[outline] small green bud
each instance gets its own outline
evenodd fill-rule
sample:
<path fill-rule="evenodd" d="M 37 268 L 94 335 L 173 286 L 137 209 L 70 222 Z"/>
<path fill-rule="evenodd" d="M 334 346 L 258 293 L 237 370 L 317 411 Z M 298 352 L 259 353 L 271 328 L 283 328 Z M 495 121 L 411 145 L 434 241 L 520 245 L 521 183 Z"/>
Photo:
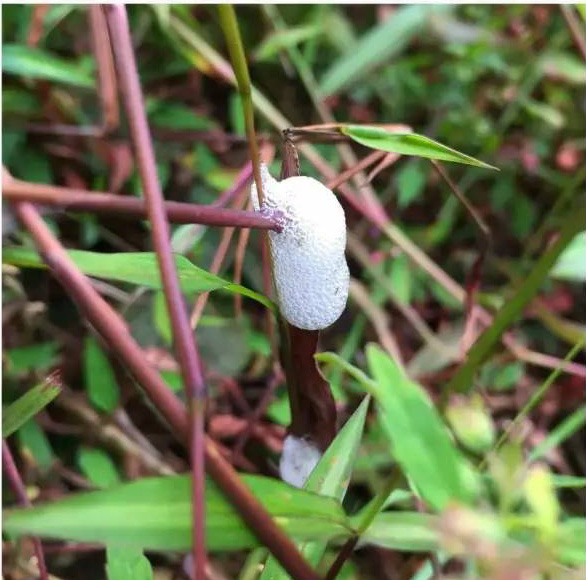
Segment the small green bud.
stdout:
<path fill-rule="evenodd" d="M 451 428 L 458 441 L 467 449 L 474 453 L 481 454 L 488 451 L 493 445 L 495 440 L 495 427 L 489 414 L 486 410 L 481 397 L 461 398 L 462 397 L 452 400 L 446 411 L 446 417 Z"/>

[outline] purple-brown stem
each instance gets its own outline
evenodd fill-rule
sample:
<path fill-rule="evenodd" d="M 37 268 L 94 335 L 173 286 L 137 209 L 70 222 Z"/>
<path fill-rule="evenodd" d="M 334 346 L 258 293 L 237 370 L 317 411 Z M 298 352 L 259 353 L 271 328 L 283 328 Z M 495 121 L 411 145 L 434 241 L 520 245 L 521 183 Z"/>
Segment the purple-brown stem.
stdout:
<path fill-rule="evenodd" d="M 190 438 L 189 450 L 192 473 L 192 490 L 193 552 L 194 580 L 204 580 L 207 557 L 205 535 L 205 458 L 204 451 L 206 396 L 206 389 L 194 335 L 191 328 L 174 261 L 171 243 L 170 228 L 165 211 L 164 200 L 157 173 L 157 167 L 138 74 L 126 10 L 123 5 L 104 6 L 110 32 L 112 45 L 117 67 L 118 78 L 122 92 L 150 222 L 152 226 L 152 239 L 158 261 L 177 354 L 185 387 L 186 398 L 190 411 Z"/>
<path fill-rule="evenodd" d="M 7 178 L 5 172 L 2 185 L 2 196 L 11 200 L 28 201 L 44 205 L 58 207 L 65 210 L 118 214 L 133 217 L 147 217 L 146 200 L 109 193 L 24 182 L 19 180 Z M 213 226 L 265 229 L 280 231 L 281 227 L 278 222 L 278 216 L 271 216 L 252 211 L 243 211 L 220 207 L 231 199 L 234 193 L 240 191 L 251 175 L 243 170 L 242 175 L 245 179 L 239 177 L 233 186 L 228 190 L 212 205 L 200 205 L 170 201 L 163 203 L 169 221 L 173 223 L 192 224 L 203 224 Z"/>
<path fill-rule="evenodd" d="M 87 319 L 137 380 L 153 404 L 168 422 L 177 438 L 185 443 L 189 440 L 188 417 L 184 406 L 150 364 L 141 348 L 132 337 L 126 323 L 95 290 L 87 277 L 83 275 L 71 260 L 63 247 L 48 228 L 33 205 L 27 202 L 14 203 L 16 214 L 32 236 L 41 256 L 66 291 L 76 302 Z M 271 552 L 291 576 L 297 580 L 321 580 L 301 555 L 294 544 L 275 522 L 238 476 L 232 467 L 223 457 L 216 444 L 206 436 L 205 441 L 206 462 L 209 473 L 259 539 Z"/>
<path fill-rule="evenodd" d="M 89 21 L 92 44 L 97 66 L 97 87 L 101 105 L 102 121 L 102 128 L 105 133 L 115 130 L 119 124 L 119 109 L 117 85 L 113 57 L 109 39 L 109 34 L 103 12 L 98 4 L 89 6 Z"/>
<path fill-rule="evenodd" d="M 31 503 L 26 493 L 26 489 L 18 471 L 17 467 L 9 447 L 5 439 L 2 439 L 2 459 L 3 467 L 10 485 L 14 492 L 20 504 L 24 506 L 30 507 Z M 41 580 L 48 580 L 49 578 L 43 551 L 42 545 L 39 538 L 33 537 L 32 539 L 37 559 L 39 574 Z"/>

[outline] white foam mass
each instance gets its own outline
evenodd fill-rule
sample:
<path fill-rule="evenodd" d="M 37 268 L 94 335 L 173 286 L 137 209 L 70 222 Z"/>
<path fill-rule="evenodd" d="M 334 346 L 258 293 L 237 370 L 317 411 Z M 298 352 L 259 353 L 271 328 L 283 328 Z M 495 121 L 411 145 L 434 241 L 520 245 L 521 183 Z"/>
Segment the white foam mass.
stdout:
<path fill-rule="evenodd" d="M 280 475 L 282 480 L 297 488 L 302 488 L 309 476 L 320 459 L 322 455 L 318 448 L 306 439 L 299 438 L 289 434 L 285 439 L 279 466 Z"/>
<path fill-rule="evenodd" d="M 264 163 L 261 167 L 264 201 L 260 208 L 255 184 L 251 189 L 251 196 L 255 209 L 279 210 L 282 214 L 283 230 L 279 233 L 270 231 L 269 236 L 274 269 L 275 286 L 281 313 L 290 324 L 301 329 L 316 330 L 328 327 L 339 318 L 347 303 L 349 280 L 349 272 L 345 257 L 346 227 L 344 212 L 338 200 L 332 191 L 315 179 L 302 176 L 291 177 L 278 182 L 269 173 Z"/>

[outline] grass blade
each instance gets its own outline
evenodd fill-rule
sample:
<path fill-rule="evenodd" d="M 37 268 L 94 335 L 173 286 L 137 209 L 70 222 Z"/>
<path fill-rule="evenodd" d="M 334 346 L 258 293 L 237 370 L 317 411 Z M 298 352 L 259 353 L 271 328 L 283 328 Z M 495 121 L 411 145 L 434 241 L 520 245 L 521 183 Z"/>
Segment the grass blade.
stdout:
<path fill-rule="evenodd" d="M 156 254 L 147 252 L 105 254 L 78 250 L 69 250 L 68 255 L 81 270 L 84 274 L 110 280 L 125 282 L 158 290 L 163 289 L 157 263 Z M 185 256 L 175 255 L 175 262 L 181 285 L 182 290 L 186 295 L 207 292 L 219 289 L 241 294 L 255 300 L 271 310 L 277 309 L 274 303 L 264 296 L 240 285 L 231 283 L 192 264 Z M 36 251 L 28 248 L 14 247 L 3 249 L 3 262 L 22 267 L 43 268 L 47 267 Z"/>
<path fill-rule="evenodd" d="M 2 436 L 5 438 L 11 435 L 59 395 L 61 388 L 54 378 L 48 377 L 46 381 L 34 387 L 18 399 L 3 409 L 2 420 Z"/>
<path fill-rule="evenodd" d="M 25 509 L 6 510 L 4 514 L 4 532 L 16 536 L 28 534 L 74 541 L 103 543 L 112 546 L 151 550 L 188 551 L 192 545 L 190 477 L 182 475 L 156 478 L 147 478 L 101 491 L 78 494 L 59 501 Z M 297 540 L 327 540 L 347 537 L 353 532 L 338 500 L 296 489 L 280 481 L 260 476 L 244 476 L 243 480 L 288 535 Z M 214 483 L 206 481 L 206 534 L 208 549 L 216 551 L 248 549 L 259 545 L 258 540 Z"/>
<path fill-rule="evenodd" d="M 94 88 L 95 84 L 94 77 L 76 64 L 53 55 L 41 49 L 15 44 L 8 44 L 2 46 L 2 72 L 28 77 L 47 80 L 84 88 Z"/>
<path fill-rule="evenodd" d="M 369 73 L 377 66 L 387 63 L 395 56 L 401 53 L 407 45 L 425 26 L 434 12 L 451 10 L 451 7 L 441 7 L 425 5 L 414 5 L 397 8 L 393 15 L 374 28 L 338 59 L 324 75 L 320 84 L 320 92 L 322 97 L 338 92 L 359 80 Z"/>

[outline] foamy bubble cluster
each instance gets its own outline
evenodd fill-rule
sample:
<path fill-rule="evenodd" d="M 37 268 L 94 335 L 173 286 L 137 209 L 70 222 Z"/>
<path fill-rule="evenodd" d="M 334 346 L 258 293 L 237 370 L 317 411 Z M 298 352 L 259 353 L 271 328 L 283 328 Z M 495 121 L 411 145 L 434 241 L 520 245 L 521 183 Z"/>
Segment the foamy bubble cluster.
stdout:
<path fill-rule="evenodd" d="M 279 182 L 270 175 L 266 166 L 262 164 L 261 171 L 264 200 L 262 209 L 259 204 L 256 186 L 251 187 L 251 197 L 256 210 L 279 210 L 282 214 L 282 232 L 269 232 L 274 271 L 274 280 L 281 313 L 290 324 L 301 329 L 314 330 L 326 328 L 338 319 L 345 307 L 348 295 L 349 273 L 345 257 L 346 227 L 343 209 L 333 192 L 315 179 L 301 176 L 291 177 Z"/>
<path fill-rule="evenodd" d="M 288 435 L 285 439 L 279 466 L 280 475 L 282 480 L 297 488 L 302 488 L 311 473 L 321 458 L 322 454 L 318 448 L 309 441 L 305 439 L 296 437 L 292 435 Z"/>

